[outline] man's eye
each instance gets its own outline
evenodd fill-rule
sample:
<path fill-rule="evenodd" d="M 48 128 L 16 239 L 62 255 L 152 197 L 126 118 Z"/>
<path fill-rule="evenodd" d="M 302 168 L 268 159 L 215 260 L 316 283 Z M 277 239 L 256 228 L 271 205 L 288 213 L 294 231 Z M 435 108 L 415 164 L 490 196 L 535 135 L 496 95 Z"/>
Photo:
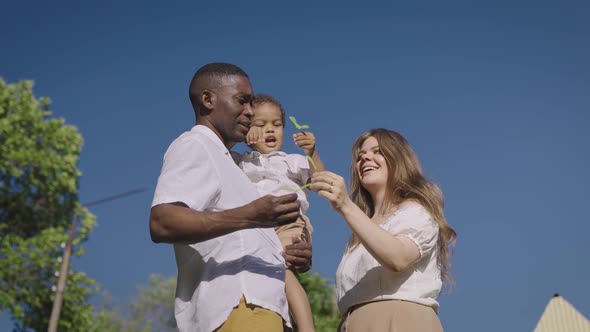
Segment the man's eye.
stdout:
<path fill-rule="evenodd" d="M 251 107 L 253 99 L 247 96 L 243 96 L 243 97 L 238 98 L 238 101 L 241 105 L 250 104 Z"/>

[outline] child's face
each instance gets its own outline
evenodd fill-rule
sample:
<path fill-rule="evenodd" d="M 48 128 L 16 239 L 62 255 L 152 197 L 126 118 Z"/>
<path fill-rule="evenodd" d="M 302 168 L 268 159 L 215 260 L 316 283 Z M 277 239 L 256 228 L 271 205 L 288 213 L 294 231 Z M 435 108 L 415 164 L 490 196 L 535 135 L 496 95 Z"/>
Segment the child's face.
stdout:
<path fill-rule="evenodd" d="M 254 115 L 252 119 L 252 126 L 262 128 L 263 142 L 259 142 L 251 145 L 252 149 L 264 154 L 280 150 L 283 143 L 283 125 L 280 108 L 271 103 L 264 103 L 256 106 L 254 109 Z"/>

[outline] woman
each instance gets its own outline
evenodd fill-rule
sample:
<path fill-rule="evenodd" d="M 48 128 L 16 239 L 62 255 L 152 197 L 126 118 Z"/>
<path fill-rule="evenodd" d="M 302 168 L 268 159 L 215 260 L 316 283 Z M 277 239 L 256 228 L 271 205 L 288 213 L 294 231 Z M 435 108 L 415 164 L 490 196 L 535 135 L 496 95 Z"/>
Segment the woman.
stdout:
<path fill-rule="evenodd" d="M 333 209 L 341 215 L 353 232 L 336 275 L 338 306 L 343 316 L 339 330 L 348 332 L 365 331 L 421 331 L 443 331 L 437 315 L 438 303 L 436 299 L 441 290 L 443 282 L 452 282 L 449 272 L 450 251 L 457 234 L 446 222 L 443 211 L 443 196 L 438 187 L 424 177 L 418 160 L 408 143 L 399 133 L 384 129 L 375 129 L 362 134 L 353 145 L 351 193 L 349 198 L 343 177 L 329 172 L 318 172 L 313 175 L 311 188 L 329 201 Z"/>

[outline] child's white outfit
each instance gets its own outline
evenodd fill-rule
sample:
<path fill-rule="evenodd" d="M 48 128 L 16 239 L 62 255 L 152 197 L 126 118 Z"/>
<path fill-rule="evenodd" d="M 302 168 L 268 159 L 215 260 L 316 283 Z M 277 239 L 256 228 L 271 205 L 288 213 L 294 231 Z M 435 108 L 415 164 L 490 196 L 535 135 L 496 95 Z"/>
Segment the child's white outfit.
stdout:
<path fill-rule="evenodd" d="M 301 238 L 309 240 L 313 229 L 309 221 L 305 214 L 309 206 L 305 190 L 298 190 L 296 189 L 308 183 L 311 174 L 308 160 L 305 156 L 297 154 L 288 154 L 282 151 L 276 151 L 266 154 L 255 151 L 240 154 L 233 153 L 234 160 L 255 185 L 259 193 L 263 196 L 269 194 L 278 196 L 295 192 L 297 193 L 301 208 L 301 216 L 296 222 L 275 228 L 277 233 L 283 245 L 291 242 L 291 236 L 296 235 Z"/>

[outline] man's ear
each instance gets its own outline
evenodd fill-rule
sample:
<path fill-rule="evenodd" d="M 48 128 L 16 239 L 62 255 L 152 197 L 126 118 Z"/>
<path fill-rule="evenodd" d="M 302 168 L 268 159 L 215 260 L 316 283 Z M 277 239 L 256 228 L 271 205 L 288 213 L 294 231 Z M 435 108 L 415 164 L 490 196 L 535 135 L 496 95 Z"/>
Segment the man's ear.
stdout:
<path fill-rule="evenodd" d="M 216 100 L 216 94 L 208 90 L 203 90 L 200 96 L 201 105 L 203 105 L 204 109 L 208 110 L 209 112 L 213 110 L 215 106 Z"/>

